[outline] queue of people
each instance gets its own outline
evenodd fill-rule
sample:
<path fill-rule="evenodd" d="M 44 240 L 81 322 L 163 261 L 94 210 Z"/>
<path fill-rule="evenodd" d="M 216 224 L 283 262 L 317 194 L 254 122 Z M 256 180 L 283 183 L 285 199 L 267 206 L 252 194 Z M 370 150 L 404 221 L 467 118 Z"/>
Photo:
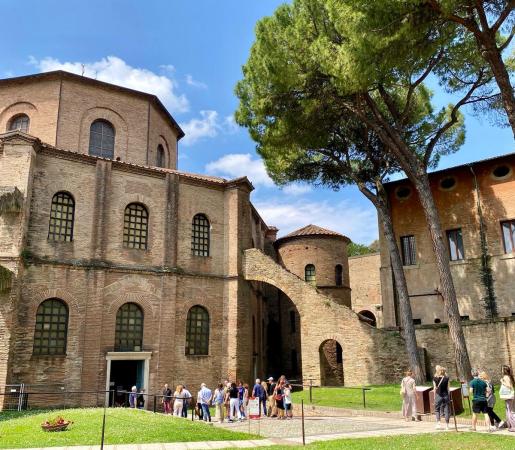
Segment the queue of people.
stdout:
<path fill-rule="evenodd" d="M 164 385 L 161 398 L 164 413 L 180 417 L 188 417 L 188 406 L 194 407 L 196 415 L 202 420 L 211 423 L 210 405 L 215 407 L 215 419 L 222 423 L 226 418 L 228 422 L 244 421 L 248 418 L 248 407 L 250 398 L 259 399 L 259 416 L 281 419 L 289 419 L 293 418 L 292 407 L 292 387 L 285 376 L 281 376 L 277 382 L 270 376 L 266 382 L 256 378 L 254 386 L 250 389 L 248 384 L 241 382 L 231 382 L 226 380 L 217 386 L 214 392 L 202 383 L 198 392 L 194 406 L 192 395 L 185 385 L 178 385 L 173 393 L 168 384 Z"/>
<path fill-rule="evenodd" d="M 499 393 L 499 398 L 505 402 L 505 411 L 506 417 L 503 421 L 495 412 L 494 408 L 496 400 L 494 383 L 486 372 L 476 369 L 472 370 L 472 379 L 469 384 L 469 389 L 472 400 L 472 431 L 477 431 L 477 422 L 479 414 L 484 414 L 485 422 L 489 431 L 495 431 L 505 427 L 511 432 L 515 432 L 515 382 L 512 369 L 506 365 L 502 366 Z M 445 429 L 449 430 L 450 412 L 450 381 L 445 368 L 437 364 L 433 378 L 434 405 L 436 424 L 436 429 L 442 429 L 441 419 L 445 419 Z M 400 393 L 403 399 L 402 408 L 402 415 L 406 421 L 417 420 L 416 409 L 416 383 L 412 371 L 407 371 L 401 382 Z"/>

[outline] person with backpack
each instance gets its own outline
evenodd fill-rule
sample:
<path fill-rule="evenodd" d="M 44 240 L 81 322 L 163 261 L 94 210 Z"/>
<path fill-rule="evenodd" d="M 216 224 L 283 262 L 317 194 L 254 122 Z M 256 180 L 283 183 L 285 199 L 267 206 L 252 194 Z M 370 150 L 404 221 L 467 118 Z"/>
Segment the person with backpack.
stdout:
<path fill-rule="evenodd" d="M 213 395 L 212 402 L 215 407 L 215 418 L 218 418 L 219 422 L 223 424 L 225 412 L 225 403 L 224 405 L 225 392 L 224 387 L 222 383 L 220 383 L 215 390 Z"/>
<path fill-rule="evenodd" d="M 495 402 L 496 402 L 495 394 L 495 390 L 490 378 L 486 372 L 482 371 L 480 374 L 481 379 L 486 382 L 487 386 L 487 413 L 490 419 L 490 431 L 494 431 L 504 425 L 504 421 L 501 420 L 494 411 Z"/>
<path fill-rule="evenodd" d="M 445 418 L 446 426 L 446 430 L 449 430 L 449 422 L 450 418 L 449 407 L 450 403 L 449 384 L 449 378 L 446 374 L 446 368 L 437 365 L 433 379 L 434 399 L 435 405 L 436 429 L 441 429 L 440 421 L 442 414 Z"/>

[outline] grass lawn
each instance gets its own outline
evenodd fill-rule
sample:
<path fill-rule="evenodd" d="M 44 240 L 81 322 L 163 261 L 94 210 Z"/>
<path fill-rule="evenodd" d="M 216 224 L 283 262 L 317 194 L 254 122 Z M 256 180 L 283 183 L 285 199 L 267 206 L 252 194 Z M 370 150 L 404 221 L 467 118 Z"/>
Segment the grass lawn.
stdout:
<path fill-rule="evenodd" d="M 309 450 L 338 450 L 343 448 L 350 450 L 359 450 L 363 449 L 384 450 L 409 449 L 410 450 L 463 450 L 467 449 L 476 450 L 513 450 L 515 447 L 515 437 L 496 434 L 476 434 L 468 432 L 454 433 L 447 433 L 416 435 L 403 435 L 387 437 L 352 439 L 345 439 L 321 442 L 308 445 L 305 447 L 289 447 L 275 446 L 266 448 L 277 450 L 288 450 L 294 448 L 305 448 Z"/>
<path fill-rule="evenodd" d="M 363 409 L 363 398 L 361 389 L 330 387 L 313 388 L 313 404 L 320 406 L 340 407 L 354 409 Z M 366 392 L 366 409 L 381 411 L 401 412 L 402 400 L 399 394 L 400 387 L 397 383 L 393 385 L 387 385 L 367 386 L 372 389 Z M 303 399 L 305 405 L 309 405 L 309 388 L 305 388 L 303 391 L 293 392 L 293 401 L 298 404 Z M 501 419 L 505 418 L 505 403 L 497 397 L 496 404 L 494 410 Z M 464 412 L 458 417 L 471 417 L 468 407 L 468 402 L 464 398 Z M 496 387 L 496 395 L 498 395 L 498 387 Z"/>
<path fill-rule="evenodd" d="M 101 436 L 103 408 L 98 408 L 43 411 L 33 411 L 20 413 L 12 412 L 0 412 L 0 448 L 48 447 L 55 446 L 85 445 L 100 444 Z M 194 441 L 235 440 L 251 439 L 256 437 L 243 433 L 233 432 L 206 424 L 202 422 L 183 419 L 126 408 L 107 408 L 105 439 L 105 444 L 179 442 Z M 74 422 L 66 432 L 43 432 L 39 425 L 47 419 L 54 418 L 59 415 Z"/>

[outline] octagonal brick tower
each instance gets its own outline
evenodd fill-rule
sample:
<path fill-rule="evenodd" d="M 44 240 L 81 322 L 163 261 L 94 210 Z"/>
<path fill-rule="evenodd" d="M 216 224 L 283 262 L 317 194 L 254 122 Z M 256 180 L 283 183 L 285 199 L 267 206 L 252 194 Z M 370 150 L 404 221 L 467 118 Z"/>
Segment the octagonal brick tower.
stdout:
<path fill-rule="evenodd" d="M 340 304 L 351 307 L 351 292 L 349 282 L 349 270 L 347 249 L 350 239 L 339 233 L 310 224 L 279 239 L 274 244 L 277 251 L 279 262 L 288 270 L 304 280 L 313 284 L 319 290 L 335 299 Z"/>

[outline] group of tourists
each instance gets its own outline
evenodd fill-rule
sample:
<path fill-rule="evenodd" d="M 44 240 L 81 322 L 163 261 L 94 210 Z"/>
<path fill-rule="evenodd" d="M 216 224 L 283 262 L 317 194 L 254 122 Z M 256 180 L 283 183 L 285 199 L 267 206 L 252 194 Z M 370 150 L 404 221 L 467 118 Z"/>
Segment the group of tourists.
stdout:
<path fill-rule="evenodd" d="M 285 376 L 281 376 L 277 382 L 270 376 L 266 382 L 256 379 L 252 389 L 245 383 L 225 380 L 217 386 L 214 392 L 202 383 L 195 402 L 192 395 L 185 385 L 178 385 L 173 393 L 169 386 L 165 383 L 162 394 L 163 413 L 180 417 L 188 417 L 188 407 L 193 408 L 196 415 L 202 420 L 211 422 L 210 405 L 215 407 L 215 419 L 222 423 L 227 418 L 228 422 L 242 421 L 247 419 L 249 415 L 249 399 L 258 399 L 259 409 L 258 416 L 282 419 L 289 419 L 293 418 L 292 409 L 292 387 Z"/>
<path fill-rule="evenodd" d="M 506 427 L 510 432 L 515 432 L 515 381 L 512 369 L 505 365 L 501 371 L 502 375 L 500 381 L 499 398 L 505 402 L 505 410 L 506 416 L 505 421 L 498 417 L 494 410 L 496 400 L 494 384 L 487 372 L 476 369 L 472 370 L 472 379 L 469 384 L 469 392 L 472 397 L 472 411 L 473 415 L 471 431 L 476 431 L 477 419 L 479 414 L 484 414 L 488 431 L 495 431 Z M 445 419 L 445 429 L 449 430 L 450 410 L 450 381 L 445 368 L 437 364 L 433 378 L 434 406 L 436 422 L 436 429 L 442 429 L 441 418 Z M 400 393 L 403 399 L 402 414 L 406 421 L 416 420 L 416 383 L 412 371 L 407 371 L 401 382 Z"/>

